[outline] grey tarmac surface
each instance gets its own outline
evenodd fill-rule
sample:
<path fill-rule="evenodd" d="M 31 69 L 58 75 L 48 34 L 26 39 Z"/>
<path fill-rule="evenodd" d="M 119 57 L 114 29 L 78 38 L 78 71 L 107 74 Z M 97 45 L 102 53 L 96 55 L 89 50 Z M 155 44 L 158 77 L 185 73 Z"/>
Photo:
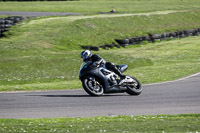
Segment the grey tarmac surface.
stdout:
<path fill-rule="evenodd" d="M 0 118 L 45 118 L 68 117 L 81 117 L 104 116 L 127 115 L 145 115 L 168 114 L 198 113 L 200 113 L 200 74 L 195 74 L 197 75 L 191 77 L 171 82 L 156 84 L 148 85 L 144 85 L 142 94 L 138 96 L 130 96 L 126 93 L 112 94 L 106 95 L 99 97 L 92 97 L 88 95 L 82 90 L 51 91 L 45 92 L 30 92 L 8 93 L 0 93 Z"/>
<path fill-rule="evenodd" d="M 4 15 L 19 16 L 33 16 L 37 17 L 46 16 L 63 16 L 78 15 L 83 15 L 79 13 L 67 13 L 53 12 L 32 12 L 18 11 L 0 11 L 0 15 Z"/>

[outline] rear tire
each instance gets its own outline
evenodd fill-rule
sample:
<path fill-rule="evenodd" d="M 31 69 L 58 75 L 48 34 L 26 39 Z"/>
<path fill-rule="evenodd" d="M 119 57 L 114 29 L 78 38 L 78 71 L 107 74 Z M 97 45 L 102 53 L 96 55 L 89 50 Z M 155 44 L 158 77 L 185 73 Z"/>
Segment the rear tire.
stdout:
<path fill-rule="evenodd" d="M 94 78 L 96 77 L 87 77 L 82 80 L 82 85 L 84 89 L 89 95 L 94 96 L 99 96 L 103 95 L 104 91 L 103 87 L 97 79 Z"/>
<path fill-rule="evenodd" d="M 131 85 L 127 86 L 127 88 L 126 92 L 130 95 L 137 95 L 141 94 L 142 90 L 141 84 L 135 77 L 129 76 L 136 82 L 132 82 L 134 83 L 130 86 Z"/>

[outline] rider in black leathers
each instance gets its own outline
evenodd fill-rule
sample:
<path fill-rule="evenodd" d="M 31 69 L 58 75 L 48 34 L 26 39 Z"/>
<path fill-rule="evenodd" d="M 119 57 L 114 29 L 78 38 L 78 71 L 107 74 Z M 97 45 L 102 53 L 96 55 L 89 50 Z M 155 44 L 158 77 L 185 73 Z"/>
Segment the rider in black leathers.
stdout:
<path fill-rule="evenodd" d="M 125 79 L 126 76 L 121 73 L 114 64 L 115 63 L 107 62 L 103 59 L 103 58 L 96 54 L 92 54 L 91 51 L 87 50 L 85 50 L 81 52 L 81 59 L 82 57 L 84 62 L 91 61 L 92 63 L 96 62 L 94 63 L 101 64 L 105 64 L 106 68 L 111 71 L 112 71 L 117 74 L 120 78 L 120 82 L 121 81 L 124 79 Z"/>

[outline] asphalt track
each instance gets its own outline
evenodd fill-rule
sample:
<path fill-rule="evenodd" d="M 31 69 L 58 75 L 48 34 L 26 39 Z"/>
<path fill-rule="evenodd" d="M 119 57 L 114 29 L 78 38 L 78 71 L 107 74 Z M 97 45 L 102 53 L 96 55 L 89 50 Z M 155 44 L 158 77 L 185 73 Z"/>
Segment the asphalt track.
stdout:
<path fill-rule="evenodd" d="M 144 115 L 167 114 L 172 114 L 195 113 L 200 113 L 200 72 L 194 76 L 175 81 L 157 84 L 144 85 L 142 94 L 138 96 L 130 96 L 126 93 L 112 94 L 106 95 L 99 97 L 93 97 L 89 96 L 82 90 L 51 91 L 45 92 L 29 92 L 7 93 L 0 93 L 0 118 L 44 118 L 67 117 L 81 117 L 104 116 L 127 115 Z"/>
<path fill-rule="evenodd" d="M 44 16 L 63 16 L 78 15 L 83 15 L 80 13 L 67 13 L 53 12 L 32 12 L 18 11 L 0 11 L 0 15 L 4 15 L 19 16 L 33 16 L 37 17 L 41 16 L 39 17 Z"/>

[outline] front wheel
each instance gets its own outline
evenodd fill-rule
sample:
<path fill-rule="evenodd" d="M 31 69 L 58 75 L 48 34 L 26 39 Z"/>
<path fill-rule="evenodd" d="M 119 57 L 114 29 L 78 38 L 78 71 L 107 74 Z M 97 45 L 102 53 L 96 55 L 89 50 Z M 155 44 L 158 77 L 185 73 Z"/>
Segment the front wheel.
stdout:
<path fill-rule="evenodd" d="M 126 92 L 130 95 L 137 95 L 141 94 L 142 90 L 141 83 L 134 77 L 130 76 L 131 79 L 132 77 L 133 81 L 131 84 L 127 85 L 127 89 Z"/>
<path fill-rule="evenodd" d="M 97 79 L 94 78 L 96 77 L 90 77 L 92 76 L 88 77 L 87 77 L 82 80 L 82 85 L 84 89 L 89 95 L 94 96 L 99 96 L 103 95 L 104 89 L 103 91 L 103 87 Z"/>

